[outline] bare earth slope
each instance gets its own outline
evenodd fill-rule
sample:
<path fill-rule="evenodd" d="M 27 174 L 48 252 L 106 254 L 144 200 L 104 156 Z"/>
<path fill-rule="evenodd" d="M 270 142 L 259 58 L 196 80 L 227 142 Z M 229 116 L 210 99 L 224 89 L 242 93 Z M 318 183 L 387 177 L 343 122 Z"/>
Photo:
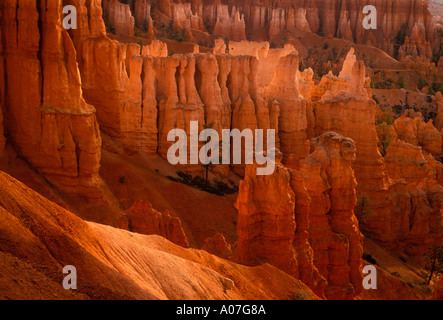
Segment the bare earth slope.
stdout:
<path fill-rule="evenodd" d="M 317 298 L 305 285 L 270 265 L 251 268 L 232 263 L 198 250 L 184 249 L 158 236 L 148 236 L 136 234 L 106 226 L 85 222 L 71 213 L 42 197 L 5 173 L 0 172 L 0 254 L 2 258 L 0 265 L 0 283 L 2 287 L 0 299 L 49 299 L 250 299 L 289 299 L 298 293 L 309 299 Z M 78 273 L 78 290 L 74 292 L 64 290 L 61 284 L 64 276 L 62 270 L 64 265 L 75 265 Z"/>

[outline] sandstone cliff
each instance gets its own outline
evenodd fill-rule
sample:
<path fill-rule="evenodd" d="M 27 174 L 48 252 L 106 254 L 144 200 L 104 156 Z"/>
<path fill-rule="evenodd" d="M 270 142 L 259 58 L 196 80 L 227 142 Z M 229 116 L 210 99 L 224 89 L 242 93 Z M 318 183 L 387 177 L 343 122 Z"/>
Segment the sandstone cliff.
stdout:
<path fill-rule="evenodd" d="M 309 238 L 314 254 L 314 263 L 322 275 L 327 279 L 328 283 L 325 293 L 328 299 L 349 299 L 360 293 L 362 289 L 361 260 L 362 253 L 363 237 L 360 232 L 358 220 L 354 214 L 354 208 L 357 202 L 356 193 L 356 181 L 352 166 L 356 158 L 356 146 L 352 140 L 332 132 L 328 132 L 313 140 L 315 150 L 306 159 L 301 161 L 301 170 L 306 178 L 306 188 L 311 198 L 309 234 Z"/>
<path fill-rule="evenodd" d="M 301 191 L 303 194 L 296 197 L 296 193 L 291 186 L 292 177 L 297 180 L 293 183 L 297 184 L 298 173 L 277 164 L 275 173 L 270 176 L 256 176 L 256 165 L 246 165 L 245 179 L 240 183 L 240 190 L 236 205 L 239 211 L 238 224 L 238 241 L 233 260 L 242 264 L 251 265 L 260 265 L 264 263 L 269 263 L 300 279 L 322 296 L 324 295 L 324 282 L 313 262 L 313 251 L 307 239 L 307 230 L 309 222 L 309 206 L 310 200 L 305 188 L 297 188 L 297 192 Z"/>
<path fill-rule="evenodd" d="M 110 26 L 114 29 L 117 35 L 130 36 L 134 36 L 134 30 L 135 20 L 131 12 L 130 5 L 121 3 L 117 0 L 103 0 L 104 16 L 109 22 Z"/>
<path fill-rule="evenodd" d="M 125 215 L 122 220 L 121 225 L 123 228 L 134 232 L 149 235 L 155 234 L 163 237 L 174 243 L 183 247 L 188 248 L 189 244 L 185 234 L 182 228 L 180 219 L 175 217 L 171 217 L 169 213 L 161 213 L 155 210 L 149 202 L 145 201 L 136 201 L 129 209 L 125 211 Z"/>
<path fill-rule="evenodd" d="M 442 134 L 434 127 L 432 119 L 427 123 L 425 123 L 420 113 L 416 118 L 411 112 L 411 117 L 404 115 L 394 121 L 394 125 L 398 138 L 415 146 L 421 146 L 426 151 L 439 158 L 442 154 Z"/>
<path fill-rule="evenodd" d="M 217 36 L 228 37 L 233 40 L 244 40 L 246 34 L 250 40 L 271 40 L 283 33 L 299 31 L 321 33 L 330 37 L 338 37 L 353 41 L 357 43 L 374 45 L 393 55 L 394 50 L 391 44 L 397 35 L 404 31 L 411 36 L 410 41 L 419 54 L 425 57 L 429 57 L 433 50 L 439 50 L 436 22 L 429 13 L 427 0 L 421 0 L 405 1 L 401 0 L 353 1 L 338 0 L 330 1 L 304 0 L 273 1 L 245 0 L 239 1 L 189 0 L 185 2 L 193 10 L 191 14 L 183 15 L 189 26 L 194 19 L 192 14 L 202 19 L 207 27 L 207 31 Z M 377 9 L 377 30 L 365 30 L 363 26 L 363 6 L 374 5 Z M 161 13 L 173 19 L 174 7 L 185 5 L 175 3 L 171 0 L 157 0 L 158 6 Z M 407 52 L 407 43 L 403 50 Z"/>
<path fill-rule="evenodd" d="M 98 175 L 101 141 L 94 107 L 86 103 L 82 95 L 82 84 L 76 60 L 76 52 L 72 41 L 67 32 L 61 27 L 61 1 L 53 1 L 49 3 L 37 2 L 27 2 L 22 4 L 12 0 L 2 2 L 0 6 L 1 16 L 1 28 L 3 43 L 4 69 L 1 77 L 4 84 L 1 94 L 3 103 L 2 107 L 8 120 L 5 126 L 13 144 L 21 155 L 53 184 L 65 192 L 93 198 L 101 198 Z"/>
<path fill-rule="evenodd" d="M 228 260 L 232 258 L 232 249 L 230 244 L 226 241 L 225 237 L 221 233 L 217 233 L 216 235 L 210 238 L 205 239 L 203 248 L 202 249 L 210 253 L 220 257 Z"/>
<path fill-rule="evenodd" d="M 297 161 L 306 157 L 309 152 L 309 145 L 306 131 L 308 126 L 307 117 L 306 101 L 300 94 L 298 84 L 296 80 L 296 71 L 298 70 L 299 60 L 297 55 L 291 54 L 280 59 L 272 81 L 265 91 L 265 96 L 268 102 L 273 104 L 278 103 L 280 111 L 279 124 L 278 132 L 281 150 L 284 156 L 284 161 L 287 166 L 297 168 Z"/>
<path fill-rule="evenodd" d="M 351 165 L 355 158 L 355 147 L 353 141 L 334 133 L 327 133 L 313 141 L 315 151 L 301 162 L 301 171 L 288 169 L 278 164 L 275 173 L 270 176 L 255 176 L 255 166 L 247 166 L 245 178 L 241 183 L 237 206 L 239 211 L 238 234 L 238 243 L 233 260 L 250 265 L 261 264 L 267 262 L 276 266 L 301 280 L 313 289 L 318 295 L 323 295 L 323 290 L 328 299 L 350 299 L 361 292 L 361 271 L 362 237 L 358 229 L 358 223 L 353 211 L 356 203 L 355 187 L 356 183 Z M 328 281 L 325 289 L 324 279 Z"/>

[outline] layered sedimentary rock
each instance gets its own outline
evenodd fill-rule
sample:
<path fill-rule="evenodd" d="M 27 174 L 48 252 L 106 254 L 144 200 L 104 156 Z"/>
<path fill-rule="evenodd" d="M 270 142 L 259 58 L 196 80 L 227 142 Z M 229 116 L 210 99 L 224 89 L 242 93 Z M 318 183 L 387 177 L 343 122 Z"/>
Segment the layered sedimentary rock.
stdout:
<path fill-rule="evenodd" d="M 437 180 L 441 174 L 441 166 L 436 167 L 432 164 L 437 163 L 433 157 L 429 155 L 428 156 L 424 156 L 421 148 L 401 140 L 397 140 L 390 143 L 384 158 L 388 176 L 392 179 L 404 179 L 408 182 L 419 182 L 426 178 L 430 179 Z"/>
<path fill-rule="evenodd" d="M 135 23 L 139 28 L 144 29 L 149 29 L 152 23 L 151 12 L 151 5 L 149 1 L 150 0 L 135 0 L 134 7 L 134 13 Z"/>
<path fill-rule="evenodd" d="M 195 56 L 190 54 L 185 55 L 177 55 L 170 57 L 155 60 L 154 67 L 155 73 L 162 76 L 157 78 L 158 113 L 159 111 L 158 124 L 159 133 L 158 137 L 159 145 L 158 151 L 162 156 L 166 157 L 168 149 L 173 143 L 167 141 L 167 136 L 170 130 L 177 128 L 185 130 L 189 139 L 191 134 L 189 125 L 191 121 L 199 121 L 199 132 L 201 132 L 205 121 L 203 104 L 197 91 L 194 78 L 196 65 Z"/>
<path fill-rule="evenodd" d="M 230 128 L 242 129 L 270 128 L 269 111 L 264 100 L 260 95 L 257 84 L 257 77 L 259 66 L 257 58 L 250 56 L 204 55 L 194 54 L 167 56 L 167 47 L 159 41 L 154 41 L 141 49 L 136 45 L 125 45 L 107 38 L 102 33 L 96 32 L 95 37 L 79 40 L 78 34 L 74 34 L 74 39 L 82 53 L 78 59 L 83 81 L 83 88 L 85 99 L 96 107 L 101 129 L 122 143 L 125 148 L 146 153 L 160 153 L 164 158 L 173 142 L 167 141 L 167 136 L 170 130 L 177 128 L 186 130 L 189 138 L 190 121 L 198 121 L 200 131 L 205 124 L 213 124 L 215 129 Z"/>
<path fill-rule="evenodd" d="M 105 27 L 101 14 L 100 0 L 91 0 L 81 4 L 73 0 L 69 0 L 71 4 L 79 7 L 80 17 L 86 17 L 86 22 L 79 25 L 78 30 L 72 30 L 72 36 L 78 53 L 77 57 L 83 82 L 82 87 L 86 101 L 96 107 L 98 119 L 101 129 L 111 136 L 118 139 L 125 148 L 148 153 L 155 153 L 157 149 L 157 103 L 155 95 L 153 64 L 152 58 L 144 57 L 146 55 L 157 57 L 163 57 L 167 55 L 167 48 L 165 44 L 155 39 L 150 45 L 142 47 L 134 44 L 126 45 L 110 39 L 105 36 Z M 95 17 L 88 23 L 87 17 Z"/>
<path fill-rule="evenodd" d="M 246 29 L 244 16 L 234 7 L 230 10 L 229 5 L 219 4 L 215 4 L 203 7 L 203 19 L 211 25 L 212 29 L 212 34 L 215 36 L 219 36 L 223 38 L 227 38 L 234 41 L 246 40 L 245 29 Z"/>
<path fill-rule="evenodd" d="M 205 119 L 206 123 L 214 123 L 213 129 L 217 130 L 217 131 L 221 137 L 222 129 L 229 129 L 231 125 L 231 109 L 230 104 L 224 103 L 221 88 L 218 82 L 219 68 L 218 62 L 216 56 L 209 54 L 197 56 L 197 75 L 196 83 L 198 91 L 204 105 Z"/>
<path fill-rule="evenodd" d="M 320 100 L 314 103 L 315 121 L 315 135 L 328 131 L 334 131 L 352 139 L 356 146 L 356 160 L 353 165 L 358 184 L 357 188 L 359 200 L 366 199 L 366 210 L 374 213 L 366 220 L 360 220 L 360 229 L 375 239 L 380 239 L 384 237 L 383 227 L 380 227 L 376 221 L 381 216 L 386 216 L 390 210 L 389 180 L 386 174 L 383 159 L 378 149 L 378 138 L 375 125 L 376 105 L 375 101 L 362 94 L 363 72 L 361 63 L 355 60 L 350 79 L 359 78 L 355 83 L 360 83 L 360 88 L 355 86 L 351 92 L 350 83 L 347 90 L 334 93 L 328 90 Z"/>
<path fill-rule="evenodd" d="M 360 221 L 364 228 L 372 234 L 374 238 L 388 248 L 402 251 L 420 260 L 427 247 L 436 242 L 442 242 L 443 216 L 441 212 L 442 202 L 443 165 L 418 144 L 417 131 L 417 123 L 422 123 L 426 128 L 421 115 L 413 118 L 401 117 L 395 123 L 395 128 L 400 129 L 396 133 L 393 125 L 389 127 L 394 130 L 384 157 L 386 172 L 391 182 L 387 191 L 388 203 L 386 209 L 376 208 L 370 208 L 369 198 L 363 197 L 358 206 L 360 213 Z M 382 134 L 381 139 L 386 139 Z"/>
<path fill-rule="evenodd" d="M 117 35 L 128 36 L 134 36 L 134 30 L 135 20 L 132 14 L 131 9 L 129 4 L 122 3 L 117 0 L 103 0 L 103 5 L 105 17 L 109 22 L 110 26 L 114 29 Z"/>
<path fill-rule="evenodd" d="M 225 259 L 231 259 L 232 255 L 232 249 L 230 244 L 226 241 L 225 237 L 221 233 L 217 233 L 216 235 L 210 238 L 205 239 L 203 248 L 202 249 L 210 253 Z"/>
<path fill-rule="evenodd" d="M 434 100 L 437 105 L 437 114 L 435 122 L 435 126 L 437 130 L 441 131 L 443 128 L 443 97 L 441 93 L 439 92 L 435 94 Z"/>
<path fill-rule="evenodd" d="M 310 156 L 301 162 L 301 171 L 288 169 L 278 164 L 272 176 L 255 176 L 256 166 L 247 166 L 245 178 L 241 183 L 237 205 L 239 212 L 237 248 L 233 259 L 242 263 L 253 265 L 268 262 L 299 278 L 319 294 L 323 296 L 323 288 L 327 298 L 335 299 L 346 299 L 354 297 L 361 291 L 361 271 L 362 237 L 358 229 L 358 223 L 353 211 L 356 203 L 355 187 L 356 183 L 351 164 L 355 158 L 355 147 L 353 141 L 334 133 L 327 133 L 313 141 L 315 150 Z"/>
<path fill-rule="evenodd" d="M 299 62 L 298 55 L 291 54 L 280 59 L 272 81 L 265 91 L 264 96 L 270 104 L 278 103 L 280 109 L 279 126 L 278 130 L 281 150 L 284 156 L 284 161 L 287 166 L 297 168 L 297 161 L 307 156 L 309 152 L 309 145 L 306 130 L 308 126 L 307 119 L 306 101 L 300 94 L 296 78 Z"/>
<path fill-rule="evenodd" d="M 351 48 L 343 62 L 343 67 L 338 77 L 334 75 L 332 71 L 331 71 L 326 75 L 322 77 L 318 85 L 310 85 L 310 96 L 312 101 L 318 101 L 322 99 L 330 99 L 331 95 L 337 95 L 338 98 L 344 100 L 352 96 L 356 99 L 364 101 L 368 99 L 372 99 L 372 91 L 370 87 L 370 77 L 365 77 L 366 69 L 364 63 L 361 61 L 357 61 L 354 48 Z M 324 95 L 328 92 L 328 96 Z"/>
<path fill-rule="evenodd" d="M 410 37 L 407 36 L 403 45 L 399 49 L 399 57 L 398 57 L 400 61 L 404 60 L 408 55 L 414 57 L 419 56 L 430 59 L 432 58 L 432 53 L 433 53 L 431 45 L 432 38 L 430 39 L 431 41 L 426 41 L 427 37 L 427 30 L 421 17 L 419 19 L 413 26 Z"/>
<path fill-rule="evenodd" d="M 314 263 L 318 270 L 328 280 L 328 285 L 325 291 L 326 297 L 330 299 L 347 299 L 359 294 L 362 289 L 361 262 L 363 240 L 354 210 L 357 201 L 355 188 L 357 183 L 352 165 L 356 157 L 356 146 L 352 140 L 332 132 L 328 132 L 313 140 L 314 150 L 307 158 L 301 161 L 301 170 L 305 177 L 306 188 L 311 198 L 309 231 L 309 238 L 314 254 Z"/>
<path fill-rule="evenodd" d="M 432 17 L 428 9 L 428 4 L 426 0 L 418 0 L 410 1 L 396 0 L 360 1 L 362 2 L 340 0 L 328 1 L 304 0 L 273 1 L 252 0 L 238 1 L 230 0 L 226 2 L 209 0 L 187 0 L 187 4 L 191 2 L 193 13 L 202 17 L 210 32 L 216 35 L 232 37 L 232 33 L 243 41 L 245 33 L 252 40 L 269 40 L 286 32 L 303 31 L 318 33 L 320 32 L 326 36 L 332 36 L 339 37 L 359 43 L 373 45 L 383 49 L 390 54 L 394 54 L 392 43 L 395 37 L 403 31 L 410 35 L 414 46 L 418 48 L 418 53 L 424 57 L 429 55 L 431 49 L 435 51 L 439 50 L 436 22 Z M 367 5 L 374 5 L 377 10 L 377 29 L 366 30 L 363 25 L 363 20 L 368 15 L 363 13 L 363 8 Z M 164 14 L 172 18 L 172 9 L 175 5 L 172 0 L 158 1 L 159 10 Z"/>
<path fill-rule="evenodd" d="M 3 113 L 1 109 L 1 104 L 0 107 L 0 157 L 3 155 L 4 151 L 4 149 L 6 141 L 4 136 L 3 119 Z"/>
<path fill-rule="evenodd" d="M 154 40 L 148 45 L 146 45 L 142 47 L 142 55 L 148 55 L 154 57 L 167 57 L 168 55 L 168 51 L 167 44 L 159 40 Z"/>
<path fill-rule="evenodd" d="M 412 256 L 420 257 L 431 244 L 443 241 L 443 216 L 441 212 L 443 195 L 443 165 L 430 154 L 424 153 L 422 147 L 398 139 L 390 143 L 385 158 L 387 176 L 395 182 L 389 188 L 392 206 L 388 213 L 388 217 L 384 217 L 382 221 L 373 221 L 375 227 L 381 227 L 377 224 L 385 223 L 387 227 L 380 239 L 386 246 L 403 251 Z"/>
<path fill-rule="evenodd" d="M 403 181 L 398 181 L 391 186 L 392 204 L 392 209 L 388 212 L 388 216 L 378 221 L 373 221 L 374 225 L 380 226 L 381 224 L 385 224 L 385 233 L 381 239 L 390 248 L 403 251 L 412 257 L 416 257 L 420 262 L 427 248 L 436 243 L 442 243 L 443 239 L 443 219 L 442 215 L 443 201 L 443 187 L 437 181 L 426 179 L 419 183 L 407 183 Z"/>
<path fill-rule="evenodd" d="M 411 117 L 404 115 L 394 121 L 394 125 L 398 138 L 415 146 L 421 146 L 423 149 L 437 157 L 442 156 L 442 135 L 434 126 L 432 120 L 427 123 L 425 123 L 420 113 L 417 117 Z"/>
<path fill-rule="evenodd" d="M 0 32 L 0 158 L 3 154 L 5 145 L 4 129 L 4 125 L 3 121 L 4 121 L 2 105 L 5 103 L 4 97 L 5 99 L 5 93 L 4 64 L 3 52 L 2 37 L 2 32 Z M 0 20 L 1 18 L 2 12 L 0 9 Z"/>
<path fill-rule="evenodd" d="M 259 265 L 265 263 L 270 263 L 304 282 L 318 294 L 323 297 L 324 282 L 313 263 L 313 253 L 307 238 L 306 232 L 309 224 L 309 197 L 303 185 L 298 186 L 300 173 L 294 172 L 277 163 L 275 173 L 269 176 L 256 176 L 256 165 L 246 165 L 245 179 L 241 181 L 239 195 L 235 206 L 239 209 L 238 226 L 238 241 L 233 260 L 246 265 Z M 293 176 L 296 190 L 291 189 Z M 294 247 L 297 246 L 297 253 Z"/>
<path fill-rule="evenodd" d="M 172 6 L 172 17 L 174 24 L 175 28 L 180 29 L 195 29 L 205 31 L 205 27 L 203 21 L 201 12 L 193 13 L 191 7 L 191 3 L 177 4 L 174 3 Z"/>
<path fill-rule="evenodd" d="M 7 128 L 11 141 L 21 155 L 53 184 L 65 192 L 76 195 L 81 195 L 91 198 L 102 198 L 98 175 L 100 156 L 101 140 L 94 107 L 86 103 L 82 95 L 82 84 L 76 60 L 76 53 L 73 43 L 66 30 L 62 29 L 61 12 L 61 1 L 19 3 L 11 0 L 2 2 L 0 6 L 1 14 L 1 29 L 3 42 L 4 70 L 2 76 L 6 90 L 2 89 L 2 99 L 5 103 L 2 107 L 8 119 Z"/>
<path fill-rule="evenodd" d="M 297 54 L 297 50 L 290 44 L 286 44 L 283 48 L 270 48 L 269 42 L 241 41 L 240 42 L 230 41 L 228 46 L 229 54 L 237 56 L 242 55 L 250 55 L 256 57 L 259 62 L 257 77 L 257 81 L 259 88 L 264 88 L 268 86 L 273 79 L 275 71 L 281 57 L 283 57 L 293 53 Z"/>
<path fill-rule="evenodd" d="M 220 38 L 219 38 L 214 41 L 213 55 L 214 54 L 225 54 L 226 52 L 226 44 L 224 40 Z"/>
<path fill-rule="evenodd" d="M 127 210 L 126 210 L 121 222 L 121 227 L 130 231 L 147 235 L 156 234 L 165 238 L 178 245 L 188 248 L 189 244 L 188 240 L 181 226 L 181 221 L 177 217 L 173 217 L 167 212 L 161 213 L 154 209 L 149 201 L 137 201 Z"/>

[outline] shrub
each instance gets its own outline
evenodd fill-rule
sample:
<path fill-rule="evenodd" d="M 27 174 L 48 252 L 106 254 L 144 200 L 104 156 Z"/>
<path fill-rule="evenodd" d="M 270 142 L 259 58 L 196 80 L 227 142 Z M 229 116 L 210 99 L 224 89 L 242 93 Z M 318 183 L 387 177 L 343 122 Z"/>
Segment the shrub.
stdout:
<path fill-rule="evenodd" d="M 429 284 L 434 274 L 438 275 L 443 273 L 443 246 L 437 243 L 436 242 L 433 246 L 429 247 L 425 254 L 424 253 L 425 266 L 425 270 L 429 271 L 429 277 L 427 283 L 428 284 Z"/>
<path fill-rule="evenodd" d="M 384 122 L 377 126 L 377 130 L 379 138 L 378 146 L 381 154 L 384 156 L 386 155 L 387 149 L 392 141 L 393 137 L 390 130 L 390 125 L 389 125 Z"/>
<path fill-rule="evenodd" d="M 401 75 L 397 81 L 397 84 L 399 88 L 404 89 L 406 88 L 406 85 L 405 78 L 402 76 Z"/>
<path fill-rule="evenodd" d="M 228 194 L 233 194 L 239 191 L 237 186 L 230 187 L 224 182 L 218 180 L 214 180 L 214 185 L 209 181 L 199 176 L 193 176 L 180 171 L 175 172 L 179 178 L 175 178 L 170 176 L 165 177 L 172 181 L 180 183 L 196 188 L 209 193 L 214 194 L 221 196 Z"/>
<path fill-rule="evenodd" d="M 422 77 L 421 77 L 418 79 L 417 86 L 420 91 L 425 87 L 428 86 L 429 88 L 429 84 L 427 80 Z"/>

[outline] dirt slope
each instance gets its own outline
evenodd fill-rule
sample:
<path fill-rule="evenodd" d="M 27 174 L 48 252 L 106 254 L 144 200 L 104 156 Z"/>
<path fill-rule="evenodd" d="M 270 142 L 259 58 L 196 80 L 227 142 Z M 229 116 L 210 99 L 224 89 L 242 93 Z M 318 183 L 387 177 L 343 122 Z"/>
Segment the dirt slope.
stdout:
<path fill-rule="evenodd" d="M 0 172 L 0 274 L 0 289 L 0 299 L 32 298 L 39 299 L 290 299 L 300 295 L 311 299 L 316 297 L 305 285 L 270 265 L 265 265 L 254 268 L 238 265 L 211 255 L 203 251 L 182 248 L 158 236 L 148 236 L 136 234 L 110 227 L 84 221 L 68 211 L 49 201 L 5 173 Z M 61 269 L 66 265 L 75 265 L 78 273 L 78 291 L 65 291 L 61 285 L 64 276 Z"/>

